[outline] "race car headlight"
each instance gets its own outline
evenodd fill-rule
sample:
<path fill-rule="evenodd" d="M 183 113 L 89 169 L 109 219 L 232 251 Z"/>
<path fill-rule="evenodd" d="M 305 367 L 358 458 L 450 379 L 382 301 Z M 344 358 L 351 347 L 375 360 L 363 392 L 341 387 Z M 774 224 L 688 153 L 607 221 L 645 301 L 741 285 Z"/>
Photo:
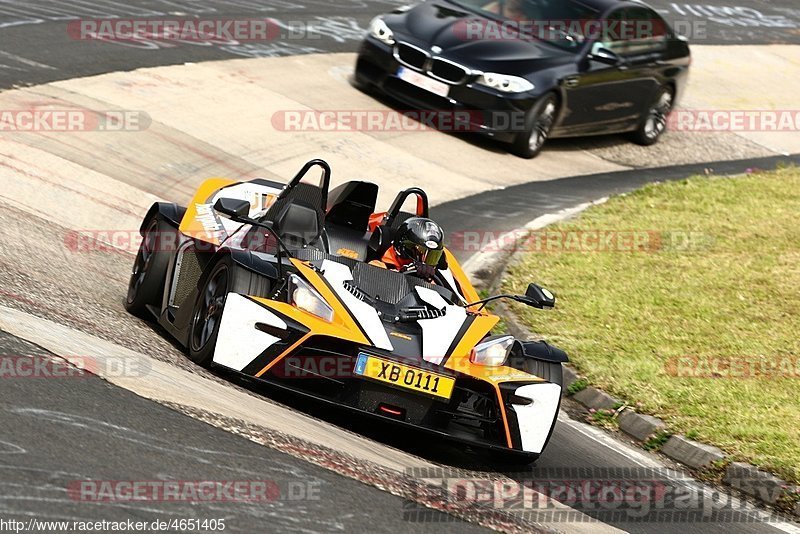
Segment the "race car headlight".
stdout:
<path fill-rule="evenodd" d="M 371 36 L 388 45 L 393 45 L 395 42 L 392 31 L 381 17 L 376 17 L 370 22 L 368 31 Z"/>
<path fill-rule="evenodd" d="M 504 336 L 486 341 L 475 346 L 470 356 L 470 361 L 475 364 L 487 366 L 500 366 L 504 364 L 508 356 L 510 350 L 514 343 L 514 338 L 511 336 Z"/>
<path fill-rule="evenodd" d="M 295 275 L 291 275 L 289 281 L 289 293 L 292 304 L 299 309 L 316 316 L 328 322 L 332 322 L 334 315 L 333 309 L 327 304 L 321 295 L 299 276 Z"/>
<path fill-rule="evenodd" d="M 488 72 L 483 74 L 477 79 L 476 83 L 505 92 L 512 93 L 517 93 L 526 92 L 534 89 L 534 85 L 530 82 L 520 77 Z"/>

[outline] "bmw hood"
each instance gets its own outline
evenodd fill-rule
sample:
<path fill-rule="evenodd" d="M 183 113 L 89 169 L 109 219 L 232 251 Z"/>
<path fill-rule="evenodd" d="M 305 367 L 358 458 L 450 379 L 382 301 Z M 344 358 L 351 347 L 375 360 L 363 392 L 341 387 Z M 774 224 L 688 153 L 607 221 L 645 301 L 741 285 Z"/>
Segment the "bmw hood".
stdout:
<path fill-rule="evenodd" d="M 395 33 L 396 39 L 409 42 L 428 50 L 437 46 L 443 56 L 479 70 L 497 70 L 500 65 L 505 73 L 521 75 L 569 60 L 572 54 L 531 38 L 513 39 L 508 32 L 499 33 L 502 22 L 486 18 L 458 7 L 454 4 L 433 1 L 420 4 L 404 13 L 386 16 L 386 21 Z"/>

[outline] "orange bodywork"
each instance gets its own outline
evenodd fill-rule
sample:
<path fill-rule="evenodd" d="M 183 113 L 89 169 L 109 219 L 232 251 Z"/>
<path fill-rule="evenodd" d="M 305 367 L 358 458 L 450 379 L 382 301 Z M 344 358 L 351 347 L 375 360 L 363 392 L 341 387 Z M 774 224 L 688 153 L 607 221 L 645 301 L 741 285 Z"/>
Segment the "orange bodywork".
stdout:
<path fill-rule="evenodd" d="M 205 206 L 210 198 L 221 188 L 238 183 L 224 178 L 211 178 L 204 181 L 197 190 L 194 196 L 188 206 L 179 228 L 180 232 L 192 238 L 217 245 L 220 243 L 219 231 L 221 227 L 216 230 L 211 228 L 211 223 L 210 214 L 200 212 L 206 210 L 201 206 Z"/>

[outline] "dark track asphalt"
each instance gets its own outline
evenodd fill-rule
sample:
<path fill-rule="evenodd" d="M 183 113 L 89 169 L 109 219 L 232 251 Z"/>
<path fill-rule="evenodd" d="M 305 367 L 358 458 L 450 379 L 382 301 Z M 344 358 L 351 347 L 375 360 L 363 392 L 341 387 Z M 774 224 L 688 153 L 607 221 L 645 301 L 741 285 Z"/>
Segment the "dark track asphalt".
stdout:
<path fill-rule="evenodd" d="M 190 418 L 95 377 L 48 378 L 6 377 L 0 381 L 0 519 L 100 521 L 146 521 L 178 519 L 226 519 L 225 532 L 352 532 L 365 531 L 390 533 L 430 531 L 443 532 L 478 532 L 484 529 L 464 522 L 411 523 L 402 518 L 403 499 Z M 282 497 L 262 502 L 88 502 L 68 493 L 67 488 L 81 480 L 98 481 L 270 481 Z M 36 346 L 0 332 L 0 357 L 49 358 L 49 354 Z"/>
<path fill-rule="evenodd" d="M 0 0 L 0 89 L 115 71 L 199 61 L 318 52 L 354 52 L 371 17 L 408 2 L 404 0 L 300 0 L 296 2 L 285 0 L 260 1 L 248 0 Z M 694 44 L 739 44 L 800 43 L 800 9 L 793 0 L 713 0 L 700 3 L 653 0 L 651 4 Z M 268 40 L 246 43 L 234 42 L 216 43 L 200 42 L 186 43 L 155 41 L 122 43 L 76 40 L 67 33 L 68 24 L 81 19 L 136 18 L 165 19 L 191 16 L 207 19 L 274 18 L 290 29 Z"/>

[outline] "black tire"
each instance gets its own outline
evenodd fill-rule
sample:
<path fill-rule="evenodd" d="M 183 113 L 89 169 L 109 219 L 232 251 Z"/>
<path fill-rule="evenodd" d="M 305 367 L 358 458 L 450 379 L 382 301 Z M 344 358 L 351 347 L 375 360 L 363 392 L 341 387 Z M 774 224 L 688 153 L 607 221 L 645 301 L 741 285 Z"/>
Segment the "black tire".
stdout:
<path fill-rule="evenodd" d="M 643 117 L 637 129 L 630 134 L 630 139 L 635 143 L 642 146 L 649 146 L 655 144 L 666 131 L 667 127 L 667 118 L 672 109 L 674 102 L 674 94 L 671 88 L 667 87 L 661 87 L 657 93 L 647 112 Z"/>
<path fill-rule="evenodd" d="M 140 247 L 135 260 L 126 295 L 125 307 L 128 312 L 141 318 L 148 319 L 154 318 L 147 309 L 148 305 L 161 307 L 167 269 L 170 256 L 168 245 L 177 238 L 175 231 L 170 225 L 154 216 L 147 224 Z"/>
<path fill-rule="evenodd" d="M 233 261 L 230 256 L 225 256 L 214 265 L 198 293 L 193 309 L 189 332 L 188 347 L 188 358 L 202 367 L 211 365 L 227 294 L 232 292 L 259 297 L 269 297 L 272 283 L 269 278 L 244 269 Z"/>
<path fill-rule="evenodd" d="M 556 96 L 549 93 L 539 100 L 530 111 L 526 120 L 526 127 L 525 131 L 517 133 L 511 145 L 510 151 L 517 156 L 527 159 L 533 158 L 539 154 L 548 138 L 557 117 L 558 107 Z"/>

